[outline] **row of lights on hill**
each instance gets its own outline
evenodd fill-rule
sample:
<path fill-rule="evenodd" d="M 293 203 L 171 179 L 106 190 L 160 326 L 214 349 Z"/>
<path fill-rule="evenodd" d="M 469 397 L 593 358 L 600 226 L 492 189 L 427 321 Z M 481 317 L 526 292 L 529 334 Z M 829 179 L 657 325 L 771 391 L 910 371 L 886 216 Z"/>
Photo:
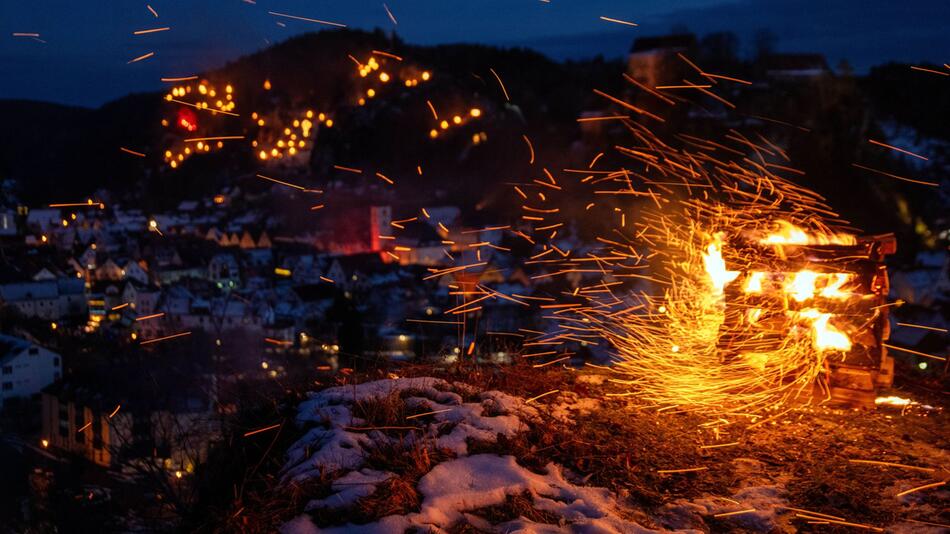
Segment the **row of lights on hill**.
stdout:
<path fill-rule="evenodd" d="M 482 116 L 482 111 L 478 108 L 471 108 L 466 116 L 455 115 L 449 120 L 444 119 L 440 121 L 437 128 L 432 128 L 429 132 L 429 136 L 432 140 L 438 138 L 442 132 L 448 130 L 452 127 L 464 126 L 465 124 Z M 487 140 L 487 135 L 483 132 L 473 134 L 473 143 L 478 144 L 483 141 Z"/>
<path fill-rule="evenodd" d="M 393 76 L 389 72 L 381 70 L 381 65 L 377 60 L 375 56 L 371 55 L 365 64 L 360 62 L 357 67 L 360 78 L 369 78 L 370 74 L 379 71 L 376 77 L 379 83 L 384 85 L 393 80 Z M 418 85 L 420 81 L 425 82 L 430 80 L 432 76 L 429 71 L 423 71 L 420 73 L 412 69 L 406 68 L 400 71 L 398 75 L 406 87 L 414 87 Z M 366 104 L 367 99 L 371 99 L 377 96 L 378 90 L 374 87 L 370 87 L 357 100 L 358 105 L 362 106 Z"/>
<path fill-rule="evenodd" d="M 324 113 L 314 114 L 313 110 L 306 110 L 305 116 L 292 120 L 293 127 L 287 126 L 271 140 L 264 140 L 262 131 L 252 143 L 258 158 L 263 161 L 297 155 L 309 148 L 309 136 L 315 121 L 330 129 L 335 123 Z M 194 84 L 185 84 L 174 87 L 165 96 L 165 100 L 212 112 L 232 113 L 236 106 L 234 88 L 229 84 L 224 87 L 223 93 L 207 80 Z M 372 54 L 365 63 L 358 64 L 358 72 L 361 78 L 366 78 L 375 73 L 380 86 L 368 88 L 358 99 L 359 105 L 364 105 L 367 99 L 376 97 L 380 87 L 394 80 L 394 75 L 381 69 L 381 63 Z M 164 161 L 174 170 L 192 155 L 223 148 L 223 141 L 211 142 L 197 141 L 194 147 L 186 146 L 176 150 L 169 149 L 164 152 Z M 198 131 L 198 117 L 188 108 L 180 108 L 174 121 L 162 120 L 163 127 L 173 126 L 192 132 Z M 406 87 L 414 87 L 433 78 L 428 70 L 419 71 L 411 68 L 403 68 L 396 74 L 403 82 Z M 268 121 L 256 111 L 252 116 L 258 127 L 264 127 Z M 196 102 L 186 102 L 177 100 L 193 94 L 199 97 Z M 478 143 L 486 139 L 485 133 L 473 135 L 473 142 Z M 265 79 L 262 86 L 265 91 L 269 91 L 274 87 L 269 79 Z M 454 116 L 452 124 L 461 124 L 464 120 L 459 116 Z M 478 117 L 481 112 L 477 108 L 470 111 L 471 117 Z M 441 128 L 445 131 L 449 126 L 448 121 L 442 121 Z M 433 138 L 438 136 L 438 130 L 429 133 Z"/>
<path fill-rule="evenodd" d="M 203 109 L 208 109 L 214 113 L 218 111 L 224 111 L 231 112 L 235 108 L 235 104 L 233 94 L 233 87 L 229 84 L 225 86 L 223 98 L 218 98 L 219 93 L 214 86 L 207 82 L 199 82 L 195 91 L 199 94 L 202 99 L 193 103 L 195 107 Z M 170 92 L 165 95 L 165 99 L 169 101 L 186 96 L 193 93 L 194 85 L 187 85 L 173 88 Z M 204 98 L 213 99 L 211 100 L 205 100 Z"/>

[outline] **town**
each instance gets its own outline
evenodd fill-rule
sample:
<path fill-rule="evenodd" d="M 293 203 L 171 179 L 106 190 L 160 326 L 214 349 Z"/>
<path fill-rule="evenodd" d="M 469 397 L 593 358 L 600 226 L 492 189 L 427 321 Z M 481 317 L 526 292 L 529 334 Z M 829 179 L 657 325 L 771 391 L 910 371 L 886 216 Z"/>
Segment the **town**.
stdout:
<path fill-rule="evenodd" d="M 160 160 L 147 172 L 169 178 L 241 143 L 258 169 L 243 163 L 228 166 L 224 182 L 166 206 L 103 187 L 73 200 L 47 190 L 44 202 L 24 200 L 13 178 L 0 183 L 0 334 L 2 445 L 13 463 L 29 466 L 25 491 L 39 502 L 68 501 L 74 506 L 111 510 L 117 500 L 155 511 L 164 520 L 188 508 L 194 473 L 232 436 L 235 417 L 272 400 L 324 386 L 352 373 L 387 372 L 394 362 L 424 362 L 438 368 L 466 365 L 556 365 L 574 369 L 611 362 L 609 343 L 558 329 L 550 301 L 620 287 L 630 291 L 649 290 L 648 271 L 618 277 L 579 263 L 569 270 L 549 260 L 594 253 L 598 227 L 552 223 L 544 209 L 524 214 L 509 208 L 543 195 L 571 194 L 533 170 L 540 180 L 499 176 L 484 188 L 507 191 L 501 200 L 452 192 L 451 169 L 410 154 L 387 161 L 343 159 L 345 143 L 359 143 L 355 122 L 372 120 L 386 106 L 421 107 L 431 123 L 413 133 L 426 143 L 447 143 L 440 150 L 454 164 L 498 141 L 524 161 L 554 150 L 566 173 L 587 174 L 622 128 L 607 120 L 626 108 L 609 94 L 573 103 L 574 126 L 530 136 L 508 131 L 521 111 L 484 91 L 458 94 L 414 93 L 417 87 L 438 86 L 442 71 L 383 54 L 354 56 L 358 80 L 376 80 L 345 93 L 346 106 L 324 109 L 280 95 L 281 82 L 264 77 L 234 85 L 221 77 L 180 82 L 163 97 L 169 104 L 200 94 L 219 112 L 245 111 L 252 121 L 231 139 L 203 123 L 209 104 L 174 107 L 162 116 Z M 820 54 L 780 54 L 765 50 L 753 61 L 739 61 L 726 35 L 702 40 L 688 32 L 635 39 L 617 76 L 630 80 L 618 94 L 650 116 L 664 100 L 681 102 L 682 80 L 696 69 L 687 58 L 704 52 L 704 68 L 727 67 L 732 75 L 753 79 L 720 92 L 750 110 L 773 107 L 777 93 L 791 101 L 818 93 L 827 108 L 859 97 L 846 65 L 832 69 Z M 914 245 L 892 265 L 890 295 L 905 305 L 892 313 L 898 320 L 935 325 L 935 330 L 893 330 L 891 341 L 907 350 L 900 364 L 925 377 L 947 371 L 926 354 L 946 355 L 950 346 L 939 330 L 950 309 L 950 260 L 946 251 L 950 219 L 910 213 L 902 190 L 880 187 L 900 198 L 905 211 L 891 210 Z M 822 109 L 801 113 L 795 126 L 750 111 L 739 120 L 723 112 L 682 108 L 677 117 L 698 135 L 714 128 L 752 130 L 777 153 L 809 154 L 811 146 L 796 136 L 814 127 Z M 896 168 L 944 175 L 950 161 L 950 143 L 916 132 L 915 140 L 938 154 L 924 167 L 909 157 L 877 158 Z M 854 113 L 870 126 L 862 132 L 817 131 L 823 142 L 842 144 L 840 135 L 865 136 L 869 130 L 900 141 L 912 130 L 855 105 Z M 604 208 L 604 225 L 626 220 L 619 201 Z M 399 189 L 397 175 L 412 176 L 417 195 Z M 846 205 L 863 202 L 834 187 L 827 188 Z M 35 520 L 45 504 L 20 514 L 24 522 Z M 825 163 L 791 158 L 809 171 Z M 70 496 L 49 494 L 53 486 L 69 488 Z M 136 158 L 136 146 L 114 157 Z M 424 187 L 417 184 L 432 175 L 443 177 Z M 537 340 L 560 342 L 549 352 Z M 396 138 L 403 127 L 398 122 L 388 130 Z M 567 139 L 567 151 L 549 146 Z M 376 171 L 391 163 L 396 173 Z M 252 88 L 264 96 L 244 97 Z"/>

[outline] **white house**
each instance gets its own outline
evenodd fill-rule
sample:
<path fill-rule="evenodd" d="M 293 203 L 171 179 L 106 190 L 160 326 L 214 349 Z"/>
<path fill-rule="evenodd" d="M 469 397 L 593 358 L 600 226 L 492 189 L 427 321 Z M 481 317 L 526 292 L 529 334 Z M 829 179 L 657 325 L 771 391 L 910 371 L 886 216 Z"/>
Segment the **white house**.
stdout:
<path fill-rule="evenodd" d="M 142 266 L 142 265 L 134 261 L 128 260 L 122 270 L 122 277 L 129 280 L 134 280 L 142 284 L 147 285 L 149 282 L 149 274 Z"/>
<path fill-rule="evenodd" d="M 60 209 L 53 209 L 45 208 L 43 209 L 34 209 L 29 211 L 26 221 L 27 226 L 44 232 L 59 227 L 62 220 Z"/>
<path fill-rule="evenodd" d="M 12 281 L 8 283 L 0 283 L 0 303 L 16 308 L 23 316 L 54 320 L 70 315 L 78 315 L 86 313 L 86 299 L 84 281 L 79 278 L 68 278 L 64 277 L 51 280 L 42 275 L 39 280 L 28 280 Z"/>
<path fill-rule="evenodd" d="M 138 316 L 154 314 L 156 312 L 161 293 L 160 289 L 153 285 L 143 284 L 133 278 L 127 281 L 122 294 L 122 301 L 130 303 Z"/>
<path fill-rule="evenodd" d="M 0 408 L 8 398 L 27 397 L 40 393 L 41 390 L 61 377 L 62 368 L 61 359 L 59 355 L 47 349 L 34 344 L 24 339 L 0 334 Z"/>

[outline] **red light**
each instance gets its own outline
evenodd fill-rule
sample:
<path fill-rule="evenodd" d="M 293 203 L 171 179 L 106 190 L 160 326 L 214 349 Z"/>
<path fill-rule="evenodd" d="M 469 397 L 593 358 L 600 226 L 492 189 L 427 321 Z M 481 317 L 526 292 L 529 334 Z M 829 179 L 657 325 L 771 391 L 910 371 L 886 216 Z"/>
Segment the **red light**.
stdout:
<path fill-rule="evenodd" d="M 192 132 L 196 131 L 198 126 L 197 117 L 194 112 L 186 108 L 181 108 L 178 112 L 178 116 L 177 123 L 179 126 L 187 131 Z"/>

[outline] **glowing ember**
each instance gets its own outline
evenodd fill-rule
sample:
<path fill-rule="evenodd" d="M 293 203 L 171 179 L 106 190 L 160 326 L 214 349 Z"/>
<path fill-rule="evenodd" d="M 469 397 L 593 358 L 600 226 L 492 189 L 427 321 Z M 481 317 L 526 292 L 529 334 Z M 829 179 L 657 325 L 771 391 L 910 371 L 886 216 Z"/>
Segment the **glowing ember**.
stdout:
<path fill-rule="evenodd" d="M 878 397 L 874 400 L 876 405 L 904 406 L 909 406 L 917 403 L 907 398 L 903 398 L 896 396 L 887 396 L 885 397 Z"/>

